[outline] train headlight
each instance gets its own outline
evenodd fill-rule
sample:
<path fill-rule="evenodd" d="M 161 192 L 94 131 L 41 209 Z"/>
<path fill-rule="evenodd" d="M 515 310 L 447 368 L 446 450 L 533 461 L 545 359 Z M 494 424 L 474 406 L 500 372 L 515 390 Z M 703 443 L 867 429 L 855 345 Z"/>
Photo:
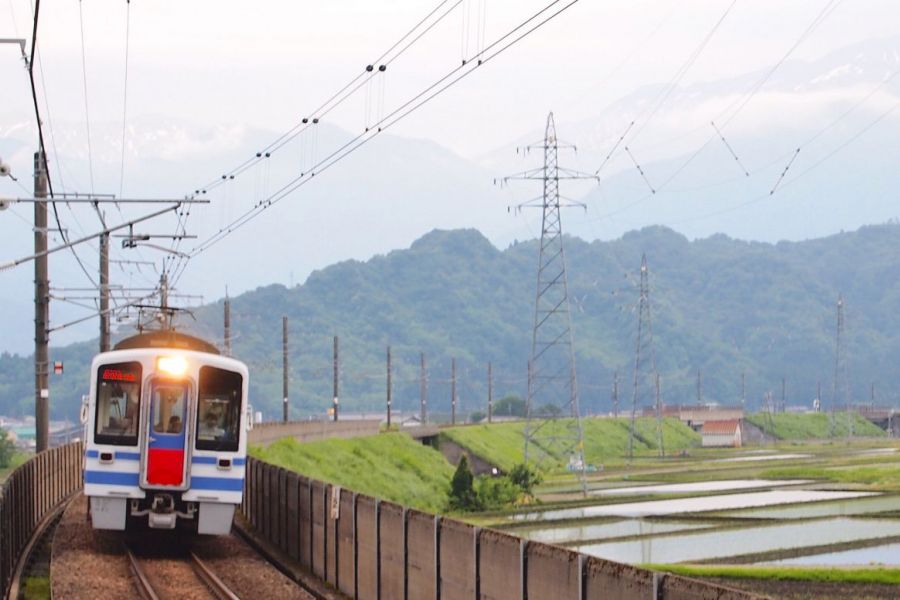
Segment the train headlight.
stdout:
<path fill-rule="evenodd" d="M 158 370 L 168 375 L 175 377 L 179 377 L 184 375 L 187 369 L 187 362 L 183 357 L 177 356 L 172 357 L 162 357 L 158 358 L 157 365 Z"/>

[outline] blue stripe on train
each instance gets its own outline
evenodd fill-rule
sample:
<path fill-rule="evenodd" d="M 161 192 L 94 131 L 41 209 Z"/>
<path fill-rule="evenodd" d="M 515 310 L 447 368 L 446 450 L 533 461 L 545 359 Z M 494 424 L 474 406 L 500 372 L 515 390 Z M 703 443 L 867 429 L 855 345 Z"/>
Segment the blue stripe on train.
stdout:
<path fill-rule="evenodd" d="M 85 471 L 85 483 L 105 485 L 138 486 L 139 482 L 139 473 L 133 473 L 94 471 Z M 190 484 L 191 489 L 226 491 L 243 491 L 244 478 L 197 477 L 192 477 Z"/>
<path fill-rule="evenodd" d="M 192 490 L 206 490 L 229 491 L 243 491 L 244 478 L 231 478 L 203 477 L 191 476 L 190 486 Z"/>
<path fill-rule="evenodd" d="M 213 465 L 217 464 L 218 457 L 210 456 L 193 456 L 191 460 L 193 464 L 204 464 Z M 234 457 L 232 460 L 232 466 L 243 466 L 246 462 L 246 458 Z"/>
<path fill-rule="evenodd" d="M 110 485 L 133 486 L 138 486 L 139 480 L 139 473 L 132 473 L 97 471 L 86 470 L 84 474 L 84 482 L 90 484 Z"/>
<path fill-rule="evenodd" d="M 114 456 L 116 459 L 127 460 L 140 460 L 140 453 L 136 452 L 115 451 Z M 85 455 L 88 458 L 99 458 L 100 451 L 95 449 L 86 450 Z"/>

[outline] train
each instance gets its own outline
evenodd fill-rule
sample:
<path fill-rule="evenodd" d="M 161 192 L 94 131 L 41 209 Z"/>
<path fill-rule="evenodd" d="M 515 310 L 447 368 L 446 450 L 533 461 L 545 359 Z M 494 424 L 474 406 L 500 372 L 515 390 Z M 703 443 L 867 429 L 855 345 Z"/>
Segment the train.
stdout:
<path fill-rule="evenodd" d="M 252 408 L 248 402 L 248 367 L 241 361 L 222 355 L 215 346 L 199 338 L 172 330 L 143 332 L 121 340 L 110 351 L 97 354 L 92 361 L 90 393 L 83 401 L 81 418 L 85 426 L 84 491 L 93 528 L 110 530 L 167 529 L 222 536 L 230 532 L 235 508 L 242 502 L 246 462 L 247 437 L 252 426 Z"/>

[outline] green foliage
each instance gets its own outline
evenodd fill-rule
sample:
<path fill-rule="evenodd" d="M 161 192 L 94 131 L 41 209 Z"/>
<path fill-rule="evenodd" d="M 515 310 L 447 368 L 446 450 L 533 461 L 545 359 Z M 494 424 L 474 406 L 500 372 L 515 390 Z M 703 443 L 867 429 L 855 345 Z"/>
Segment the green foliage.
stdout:
<path fill-rule="evenodd" d="M 886 433 L 868 420 L 858 414 L 834 413 L 834 428 L 831 424 L 832 415 L 825 413 L 809 413 L 805 414 L 777 413 L 769 415 L 765 413 L 755 413 L 746 415 L 746 420 L 767 433 L 781 440 L 796 440 L 838 438 L 846 438 L 850 432 L 850 426 L 851 420 L 853 425 L 853 435 L 859 437 L 884 437 Z"/>
<path fill-rule="evenodd" d="M 443 429 L 442 434 L 479 457 L 507 472 L 511 472 L 516 465 L 524 462 L 524 421 Z M 626 452 L 629 434 L 629 420 L 622 418 L 584 418 L 582 422 L 584 434 L 584 447 L 586 462 L 599 466 L 607 462 L 621 460 Z M 666 451 L 673 453 L 700 445 L 700 435 L 676 419 L 668 418 L 663 420 L 663 439 Z M 653 455 L 657 454 L 656 437 L 656 418 L 642 417 L 636 420 L 635 452 L 639 455 Z M 544 430 L 548 435 L 566 426 L 565 419 L 546 423 Z M 558 464 L 566 464 L 568 456 L 554 456 Z"/>
<path fill-rule="evenodd" d="M 531 494 L 534 487 L 540 483 L 542 479 L 540 473 L 523 463 L 514 466 L 508 474 L 509 481 L 519 488 L 523 492 L 527 494 Z"/>
<path fill-rule="evenodd" d="M 740 373 L 746 373 L 748 406 L 757 407 L 765 392 L 788 371 L 788 404 L 811 406 L 818 381 L 830 378 L 833 366 L 835 299 L 841 290 L 852 318 L 846 335 L 847 355 L 852 357 L 852 398 L 868 398 L 868 382 L 879 381 L 878 404 L 900 403 L 900 384 L 894 362 L 900 354 L 900 282 L 899 225 L 879 225 L 818 240 L 778 244 L 748 243 L 720 236 L 692 241 L 663 227 L 650 227 L 604 243 L 566 238 L 569 291 L 579 304 L 572 314 L 582 412 L 600 414 L 611 411 L 609 392 L 614 370 L 630 375 L 636 323 L 630 308 L 638 294 L 623 275 L 637 271 L 642 253 L 648 254 L 653 291 L 654 341 L 666 404 L 691 403 L 695 397 L 694 374 L 702 368 L 704 400 L 729 404 L 740 399 Z M 432 415 L 449 412 L 449 359 L 456 356 L 461 414 L 483 408 L 487 382 L 480 369 L 492 360 L 498 396 L 525 394 L 524 372 L 530 350 L 534 310 L 534 271 L 539 250 L 536 239 L 499 250 L 475 230 L 430 232 L 408 248 L 363 261 L 346 261 L 312 273 L 304 284 L 288 289 L 280 285 L 261 287 L 232 299 L 234 354 L 251 365 L 250 392 L 255 407 L 268 418 L 281 415 L 280 353 L 282 315 L 290 317 L 293 378 L 291 415 L 324 414 L 332 402 L 330 362 L 333 334 L 342 336 L 342 411 L 380 410 L 384 401 L 384 379 L 350 374 L 384 373 L 384 345 L 391 343 L 397 373 L 417 373 L 420 350 L 428 355 L 429 410 Z M 96 351 L 95 341 L 52 349 L 50 360 L 65 360 L 65 374 L 51 377 L 52 418 L 77 418 L 81 395 L 89 388 L 88 363 Z M 30 357 L 0 355 L 0 414 L 20 416 L 33 411 L 33 363 Z M 181 322 L 189 331 L 213 339 L 221 339 L 221 306 L 218 302 L 194 311 L 197 321 Z M 419 386 L 413 375 L 395 381 L 394 407 L 398 410 L 419 410 Z M 495 405 L 497 416 L 525 414 L 521 397 L 506 410 L 502 399 Z"/>
<path fill-rule="evenodd" d="M 426 511 L 439 512 L 444 508 L 453 469 L 438 451 L 420 444 L 404 433 L 387 433 L 374 436 L 350 439 L 332 439 L 302 444 L 291 438 L 278 440 L 266 448 L 253 447 L 250 452 L 255 457 L 297 472 L 305 476 L 337 484 L 358 492 L 389 500 Z"/>
<path fill-rule="evenodd" d="M 504 476 L 498 477 L 482 476 L 477 478 L 476 483 L 476 491 L 478 500 L 478 504 L 481 510 L 496 510 L 508 507 L 516 503 L 523 492 L 521 488 L 512 481 L 509 477 Z"/>
<path fill-rule="evenodd" d="M 474 477 L 469 467 L 467 455 L 463 454 L 460 459 L 455 472 L 452 478 L 450 488 L 448 495 L 448 508 L 452 511 L 476 511 L 481 509 L 482 507 L 479 497 L 474 487 Z"/>
<path fill-rule="evenodd" d="M 775 468 L 763 471 L 759 476 L 765 479 L 820 479 L 842 483 L 852 483 L 869 485 L 872 489 L 894 490 L 900 485 L 900 467 L 892 465 L 882 466 L 852 466 L 820 467 L 808 466 Z"/>
<path fill-rule="evenodd" d="M 801 581 L 831 583 L 847 583 L 900 585 L 900 569 L 880 567 L 846 569 L 837 567 L 789 567 L 767 566 L 703 565 L 667 564 L 650 564 L 643 566 L 656 570 L 692 577 L 722 577 L 726 578 L 789 581 Z"/>
<path fill-rule="evenodd" d="M 469 421 L 473 423 L 478 423 L 482 421 L 486 418 L 486 413 L 479 411 L 475 411 L 469 415 Z"/>
<path fill-rule="evenodd" d="M 6 430 L 0 429 L 0 469 L 9 467 L 15 453 L 15 448 L 13 443 L 10 439 Z"/>
<path fill-rule="evenodd" d="M 524 417 L 526 414 L 526 404 L 525 400 L 518 396 L 512 395 L 507 395 L 494 403 L 493 414 L 496 416 L 509 416 Z"/>

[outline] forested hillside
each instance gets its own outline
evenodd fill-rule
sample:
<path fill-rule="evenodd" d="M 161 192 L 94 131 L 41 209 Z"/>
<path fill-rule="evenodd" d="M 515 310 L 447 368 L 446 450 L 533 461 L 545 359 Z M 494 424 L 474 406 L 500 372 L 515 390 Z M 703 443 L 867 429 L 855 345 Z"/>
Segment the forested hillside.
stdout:
<path fill-rule="evenodd" d="M 692 241 L 666 228 L 648 228 L 611 242 L 587 242 L 569 237 L 566 247 L 581 406 L 585 412 L 609 412 L 613 372 L 619 370 L 621 407 L 630 405 L 637 294 L 635 276 L 643 252 L 649 258 L 654 344 L 666 403 L 693 402 L 697 399 L 696 371 L 702 371 L 702 401 L 738 402 L 742 372 L 746 373 L 747 403 L 756 408 L 767 390 L 780 397 L 782 376 L 786 378 L 788 404 L 810 404 L 820 380 L 826 405 L 830 401 L 833 373 L 836 298 L 841 292 L 845 300 L 847 357 L 854 401 L 869 402 L 871 382 L 875 383 L 878 404 L 899 401 L 900 310 L 900 224 L 887 224 L 806 242 L 770 244 L 744 242 L 721 236 Z M 332 335 L 340 335 L 342 410 L 381 410 L 385 399 L 385 346 L 393 346 L 395 409 L 419 408 L 419 351 L 427 353 L 429 403 L 432 412 L 449 412 L 451 356 L 457 358 L 460 413 L 482 409 L 486 398 L 486 363 L 494 362 L 495 396 L 525 393 L 526 366 L 530 348 L 538 246 L 535 239 L 498 250 L 474 229 L 430 232 L 411 246 L 365 262 L 347 261 L 313 273 L 304 284 L 287 289 L 279 284 L 261 288 L 231 299 L 235 355 L 251 364 L 252 403 L 272 418 L 281 413 L 281 317 L 290 318 L 291 404 L 293 417 L 323 413 L 331 404 Z M 85 343 L 51 350 L 51 360 L 65 360 L 65 375 L 52 377 L 52 415 L 75 417 L 80 397 L 88 388 L 87 365 L 97 344 Z M 32 358 L 2 355 L 0 359 L 0 414 L 24 414 L 32 412 Z M 195 311 L 196 321 L 182 320 L 184 327 L 221 342 L 222 301 Z"/>

